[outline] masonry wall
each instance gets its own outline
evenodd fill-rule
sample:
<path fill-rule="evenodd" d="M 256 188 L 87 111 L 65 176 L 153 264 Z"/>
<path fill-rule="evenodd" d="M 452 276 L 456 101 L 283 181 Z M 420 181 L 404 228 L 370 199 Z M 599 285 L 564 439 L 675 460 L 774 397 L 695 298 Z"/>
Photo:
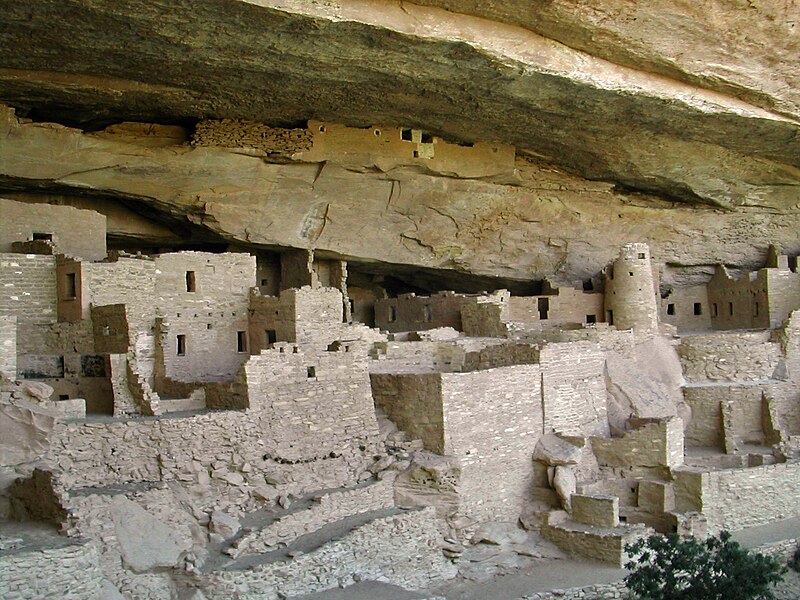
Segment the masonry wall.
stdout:
<path fill-rule="evenodd" d="M 375 324 L 379 329 L 393 332 L 423 330 L 432 329 L 440 327 L 451 327 L 459 331 L 462 330 L 461 310 L 463 305 L 470 300 L 466 296 L 449 292 L 441 292 L 428 297 L 423 297 L 412 294 L 404 294 L 394 298 L 379 299 L 375 303 Z"/>
<path fill-rule="evenodd" d="M 718 266 L 717 270 L 708 285 L 708 291 L 712 328 L 725 330 L 732 329 L 765 328 L 769 326 L 767 269 L 763 269 L 743 275 L 739 280 L 731 278 L 724 266 Z"/>
<path fill-rule="evenodd" d="M 12 315 L 0 315 L 0 374 L 11 380 L 15 380 L 17 376 L 17 324 L 16 317 Z"/>
<path fill-rule="evenodd" d="M 567 323 L 588 323 L 604 321 L 603 305 L 604 301 L 603 294 L 586 292 L 570 288 L 557 288 L 555 294 L 529 297 L 510 296 L 509 303 L 508 320 L 515 322 L 536 323 L 545 326 L 556 326 Z"/>
<path fill-rule="evenodd" d="M 486 142 L 479 142 L 466 146 L 450 143 L 417 129 L 389 127 L 354 128 L 332 123 L 311 120 L 307 126 L 313 135 L 313 146 L 311 150 L 298 153 L 297 158 L 310 162 L 331 161 L 337 163 L 364 165 L 377 165 L 383 172 L 400 165 L 418 165 L 436 172 L 461 177 L 485 177 L 502 173 L 512 173 L 514 169 L 515 150 L 513 146 Z"/>
<path fill-rule="evenodd" d="M 606 391 L 604 371 L 605 359 L 604 354 L 597 343 L 580 341 L 568 343 L 552 343 L 544 345 L 540 352 L 539 362 L 541 367 L 544 410 L 544 431 L 580 435 L 603 435 L 608 433 Z"/>
<path fill-rule="evenodd" d="M 337 351 L 304 354 L 296 345 L 280 344 L 274 349 L 251 357 L 242 368 L 245 374 L 250 409 L 262 413 L 262 429 L 266 445 L 270 453 L 284 460 L 306 460 L 323 457 L 339 452 L 353 440 L 370 438 L 377 435 L 377 426 L 366 363 L 366 357 L 357 352 Z"/>
<path fill-rule="evenodd" d="M 155 288 L 157 269 L 152 259 L 122 257 L 115 261 L 100 263 L 82 263 L 82 318 L 89 318 L 90 306 L 99 306 L 117 304 L 125 304 L 131 307 L 132 313 L 137 316 L 137 325 L 146 321 L 151 321 L 154 314 L 154 306 L 158 304 Z"/>
<path fill-rule="evenodd" d="M 172 383 L 216 382 L 232 380 L 239 368 L 249 355 L 249 335 L 248 331 L 250 290 L 256 282 L 256 259 L 248 254 L 238 253 L 215 254 L 199 252 L 182 252 L 160 255 L 155 259 L 156 275 L 155 281 L 156 307 L 159 317 L 157 324 L 157 350 L 156 391 L 173 397 L 186 393 L 186 388 Z"/>
<path fill-rule="evenodd" d="M 81 543 L 67 543 L 48 548 L 32 548 L 16 552 L 0 552 L 0 596 L 5 600 L 38 600 L 42 598 L 61 598 L 71 600 L 82 600 L 102 597 L 101 582 L 104 576 L 99 567 L 100 560 L 97 545 L 85 541 Z"/>
<path fill-rule="evenodd" d="M 458 486 L 461 512 L 479 521 L 493 520 L 517 522 L 524 502 L 529 497 L 533 479 L 532 452 L 542 432 L 541 371 L 537 365 L 514 366 L 467 373 L 441 373 L 442 403 L 445 431 L 444 453 L 456 457 L 461 465 L 461 475 Z"/>
<path fill-rule="evenodd" d="M 683 422 L 678 417 L 660 420 L 634 420 L 631 424 L 633 428 L 622 437 L 613 438 L 605 437 L 591 437 L 592 448 L 600 465 L 616 467 L 633 467 L 637 466 L 650 467 L 677 467 L 684 463 L 684 447 Z"/>
<path fill-rule="evenodd" d="M 667 297 L 660 300 L 660 321 L 677 327 L 679 332 L 690 332 L 710 330 L 712 326 L 708 290 L 706 285 L 698 285 L 672 289 Z"/>
<path fill-rule="evenodd" d="M 509 291 L 501 290 L 489 296 L 473 297 L 461 307 L 463 333 L 469 336 L 480 337 L 508 337 L 508 328 L 506 324 L 508 319 L 510 296 Z"/>
<path fill-rule="evenodd" d="M 274 494 L 274 487 L 267 493 L 265 475 L 287 482 L 281 486 L 281 493 L 301 495 L 316 490 L 340 487 L 352 483 L 373 462 L 377 447 L 376 424 L 372 429 L 362 428 L 349 439 L 337 437 L 351 422 L 328 422 L 321 410 L 305 427 L 318 427 L 314 441 L 341 439 L 341 445 L 310 448 L 305 445 L 292 455 L 304 459 L 294 463 L 278 455 L 277 448 L 295 444 L 296 424 L 286 424 L 286 416 L 291 410 L 291 402 L 273 411 L 217 411 L 183 417 L 175 416 L 123 418 L 112 421 L 75 421 L 68 423 L 57 423 L 51 435 L 51 445 L 44 459 L 58 469 L 64 487 L 108 486 L 112 484 L 180 480 L 195 496 L 197 505 L 205 509 L 231 503 L 243 510 L 254 510 L 262 505 L 259 494 Z M 326 399 L 317 397 L 318 405 L 327 410 Z M 340 414 L 337 406 L 330 406 L 334 414 Z M 303 413 L 298 411 L 297 418 L 303 420 Z"/>
<path fill-rule="evenodd" d="M 776 377 L 776 371 L 783 361 L 782 351 L 779 344 L 771 341 L 769 331 L 758 332 L 724 333 L 682 337 L 678 350 L 686 380 L 691 383 L 699 383 L 711 381 L 727 381 L 734 382 L 771 380 Z"/>
<path fill-rule="evenodd" d="M 70 206 L 17 202 L 0 198 L 0 214 L 4 215 L 0 223 L 0 253 L 10 253 L 14 242 L 33 240 L 35 234 L 52 236 L 52 242 L 55 252 L 90 260 L 103 260 L 106 256 L 106 217 L 94 211 L 77 209 Z"/>
<path fill-rule="evenodd" d="M 57 317 L 56 270 L 56 258 L 52 256 L 12 254 L 0 254 L 0 313 L 17 317 L 18 325 L 29 324 L 47 324 L 54 323 Z"/>
<path fill-rule="evenodd" d="M 454 577 L 457 570 L 442 554 L 438 544 L 440 537 L 434 508 L 430 508 L 377 518 L 314 550 L 291 559 L 259 564 L 245 570 L 221 570 L 201 577 L 204 595 L 210 600 L 227 600 L 234 597 L 243 600 L 258 600 L 278 598 L 278 592 L 292 597 L 353 584 L 355 575 L 366 580 L 379 580 L 410 590 L 421 590 Z"/>
<path fill-rule="evenodd" d="M 707 519 L 710 532 L 725 529 L 734 531 L 779 520 L 800 516 L 800 504 L 797 500 L 800 487 L 800 463 L 794 462 L 739 469 L 729 469 L 701 472 L 675 471 L 676 489 L 676 509 L 682 512 L 700 508 Z"/>
<path fill-rule="evenodd" d="M 725 447 L 726 437 L 729 442 L 763 443 L 764 437 L 762 414 L 762 398 L 765 391 L 770 390 L 769 386 L 755 385 L 721 385 L 719 386 L 689 386 L 684 389 L 684 398 L 691 410 L 691 418 L 687 426 L 685 434 L 686 445 L 692 447 L 707 447 L 721 449 Z M 723 418 L 725 410 L 728 414 Z"/>
<path fill-rule="evenodd" d="M 769 296 L 768 304 L 769 312 L 769 327 L 775 328 L 781 326 L 793 311 L 800 309 L 800 273 L 793 272 L 788 269 L 767 269 L 766 277 L 767 281 L 767 289 Z"/>
<path fill-rule="evenodd" d="M 408 433 L 412 439 L 421 439 L 427 450 L 444 455 L 444 420 L 442 404 L 442 383 L 440 374 L 431 373 L 429 374 L 371 374 L 370 378 L 373 398 L 377 407 L 384 411 L 400 430 Z"/>

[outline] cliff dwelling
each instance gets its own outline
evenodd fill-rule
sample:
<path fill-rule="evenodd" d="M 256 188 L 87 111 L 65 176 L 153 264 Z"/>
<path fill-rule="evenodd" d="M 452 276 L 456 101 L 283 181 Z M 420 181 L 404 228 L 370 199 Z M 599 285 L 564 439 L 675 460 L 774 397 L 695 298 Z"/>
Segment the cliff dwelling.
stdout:
<path fill-rule="evenodd" d="M 604 3 L 451 2 L 193 0 L 179 3 L 12 0 L 3 8 L 0 65 L 0 597 L 10 600 L 57 598 L 109 600 L 535 600 L 625 597 L 626 545 L 656 532 L 702 537 L 730 530 L 744 545 L 786 561 L 800 540 L 800 53 L 794 30 L 800 14 L 792 1 L 759 6 Z M 780 598 L 800 598 L 800 575 L 791 572 L 776 590 Z"/>

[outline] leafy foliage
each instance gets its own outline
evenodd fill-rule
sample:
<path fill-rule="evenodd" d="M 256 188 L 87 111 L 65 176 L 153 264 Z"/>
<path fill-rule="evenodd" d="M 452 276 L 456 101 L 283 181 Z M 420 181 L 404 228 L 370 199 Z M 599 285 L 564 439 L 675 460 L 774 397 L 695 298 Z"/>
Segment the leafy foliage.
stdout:
<path fill-rule="evenodd" d="M 756 553 L 751 553 L 731 539 L 731 534 L 723 530 L 718 537 L 710 536 L 704 541 L 692 537 L 682 538 L 676 534 L 649 536 L 625 547 L 629 555 L 639 557 L 625 564 L 631 572 L 625 579 L 626 585 L 636 598 L 648 600 L 775 600 L 771 587 L 782 580 L 785 570 L 776 559 Z"/>

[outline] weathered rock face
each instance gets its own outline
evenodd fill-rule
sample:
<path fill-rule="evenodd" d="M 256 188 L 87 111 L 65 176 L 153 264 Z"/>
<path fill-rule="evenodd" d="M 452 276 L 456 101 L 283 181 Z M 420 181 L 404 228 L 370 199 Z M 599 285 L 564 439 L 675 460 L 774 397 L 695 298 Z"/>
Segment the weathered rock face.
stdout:
<path fill-rule="evenodd" d="M 618 0 L 598 9 L 586 3 L 549 2 L 532 9 L 527 3 L 427 2 L 487 18 L 410 4 L 367 0 L 311 3 L 288 0 L 235 1 L 203 0 L 166 5 L 141 0 L 120 5 L 13 0 L 4 6 L 5 33 L 0 38 L 0 100 L 75 122 L 107 119 L 170 120 L 214 116 L 282 123 L 318 118 L 355 125 L 410 125 L 457 139 L 502 141 L 584 177 L 612 181 L 629 188 L 687 201 L 724 206 L 764 205 L 781 210 L 795 207 L 800 163 L 797 99 L 798 54 L 792 31 L 797 10 L 788 0 L 768 9 L 664 1 L 638 8 Z"/>
<path fill-rule="evenodd" d="M 170 144 L 141 143 L 127 136 L 91 134 L 60 126 L 20 122 L 7 112 L 0 136 L 0 177 L 16 186 L 100 197 L 95 209 L 105 212 L 116 202 L 161 220 L 193 227 L 214 239 L 253 246 L 310 248 L 361 263 L 381 263 L 521 280 L 549 278 L 560 284 L 573 283 L 594 276 L 617 255 L 618 248 L 630 240 L 648 240 L 655 260 L 669 265 L 662 277 L 664 284 L 682 283 L 692 277 L 709 275 L 717 261 L 748 270 L 762 266 L 770 241 L 789 253 L 800 253 L 800 211 L 793 209 L 743 207 L 727 211 L 688 207 L 645 195 L 622 195 L 607 184 L 590 182 L 535 163 L 517 160 L 517 185 L 433 176 L 409 167 L 396 167 L 387 172 L 364 171 L 356 165 L 309 163 L 274 164 L 240 151 L 190 146 L 176 141 Z M 110 236 L 135 237 L 131 220 L 109 218 Z M 142 240 L 163 239 L 151 226 L 143 228 Z M 91 207 L 90 199 L 83 197 L 80 206 Z"/>

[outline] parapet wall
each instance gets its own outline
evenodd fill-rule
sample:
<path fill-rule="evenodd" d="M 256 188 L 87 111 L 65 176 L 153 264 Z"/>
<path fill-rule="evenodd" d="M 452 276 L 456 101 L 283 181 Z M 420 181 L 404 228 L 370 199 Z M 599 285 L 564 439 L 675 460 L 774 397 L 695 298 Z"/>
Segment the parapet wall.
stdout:
<path fill-rule="evenodd" d="M 728 530 L 734 531 L 779 520 L 800 516 L 800 503 L 797 498 L 800 487 L 800 463 L 793 462 L 738 469 L 728 469 L 712 471 L 684 470 L 674 470 L 676 506 L 678 512 L 702 512 L 707 519 L 710 531 Z"/>
<path fill-rule="evenodd" d="M 17 376 L 17 321 L 15 316 L 11 315 L 0 315 L 0 375 L 4 376 L 10 380 L 15 380 Z"/>
<path fill-rule="evenodd" d="M 737 382 L 770 380 L 776 378 L 776 372 L 783 359 L 781 349 L 778 343 L 770 341 L 770 331 L 732 333 L 734 332 L 683 337 L 677 349 L 680 356 L 685 378 L 690 383 L 703 383 L 713 381 L 722 381 Z"/>

